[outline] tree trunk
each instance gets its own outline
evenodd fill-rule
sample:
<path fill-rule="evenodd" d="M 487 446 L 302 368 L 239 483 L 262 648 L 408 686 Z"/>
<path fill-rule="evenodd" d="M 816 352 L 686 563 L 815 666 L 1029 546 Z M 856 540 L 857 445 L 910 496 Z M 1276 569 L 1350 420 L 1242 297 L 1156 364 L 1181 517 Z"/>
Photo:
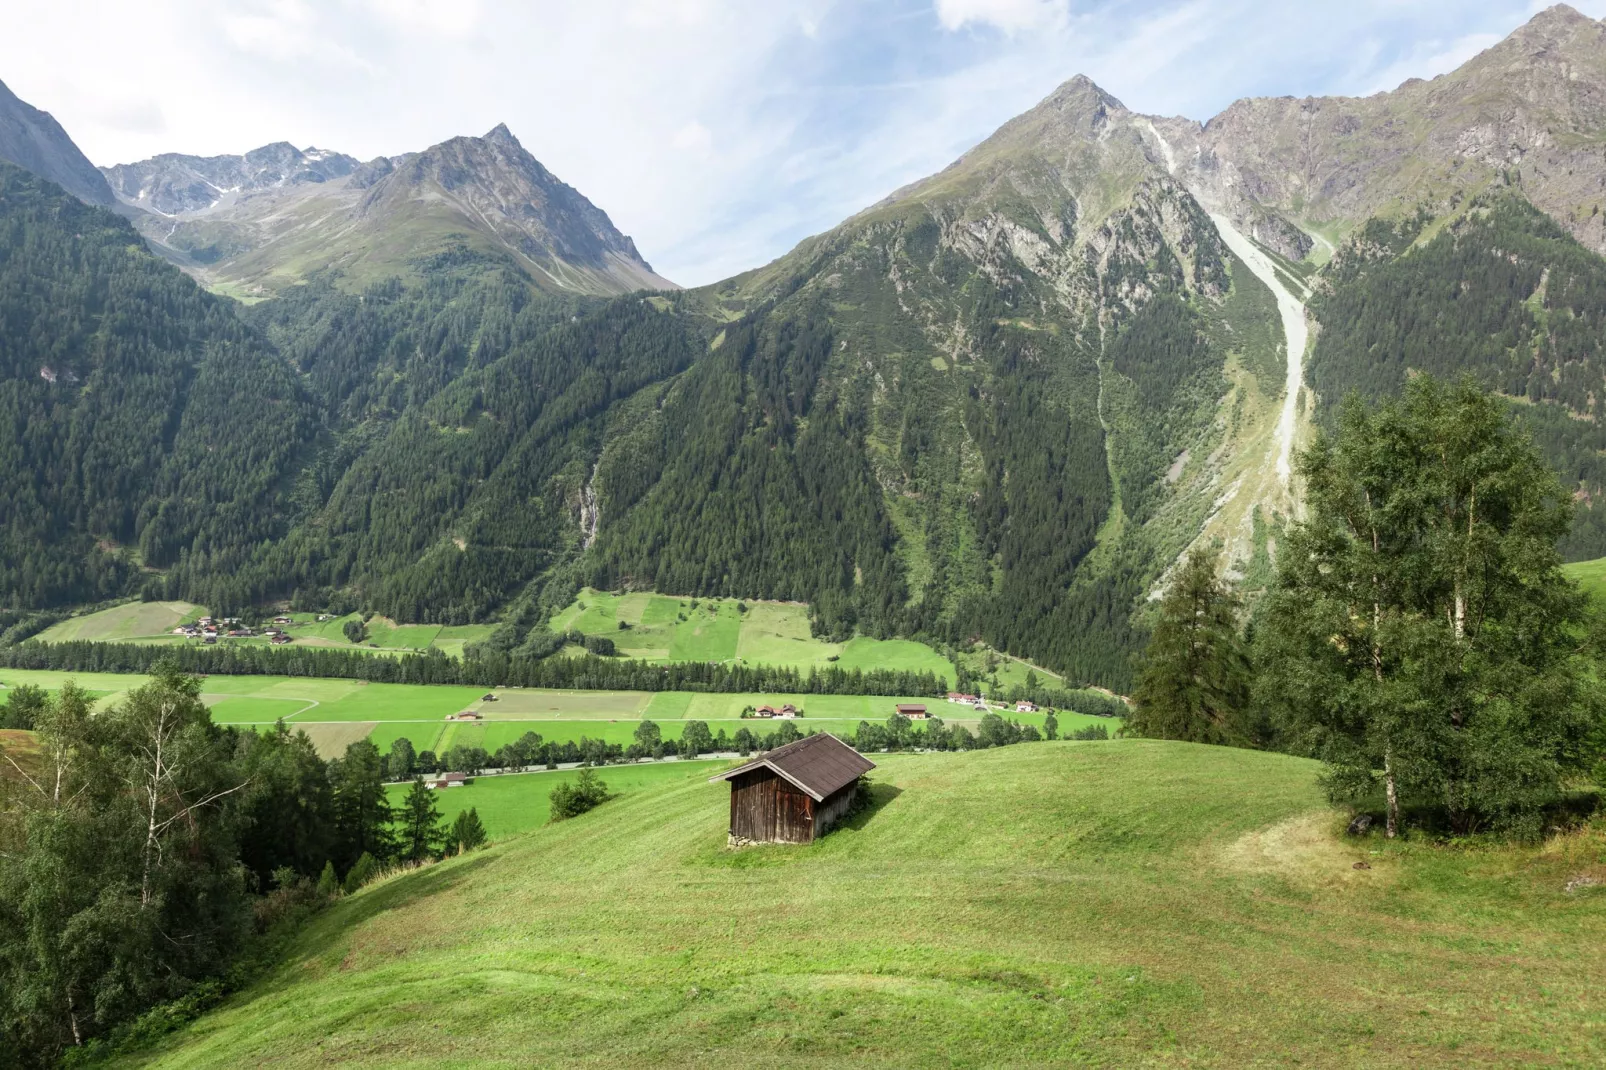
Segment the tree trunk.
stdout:
<path fill-rule="evenodd" d="M 1398 802 L 1395 782 L 1392 766 L 1392 746 L 1385 748 L 1384 766 L 1386 801 L 1386 837 L 1390 839 L 1396 838 L 1398 829 Z"/>

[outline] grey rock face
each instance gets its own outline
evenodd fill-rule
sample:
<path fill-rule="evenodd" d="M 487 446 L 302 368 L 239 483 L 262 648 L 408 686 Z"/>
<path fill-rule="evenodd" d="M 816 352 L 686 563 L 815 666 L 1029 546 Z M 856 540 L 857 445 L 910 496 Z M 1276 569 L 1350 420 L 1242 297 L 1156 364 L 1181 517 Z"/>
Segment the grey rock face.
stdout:
<path fill-rule="evenodd" d="M 108 207 L 118 203 L 105 179 L 83 154 L 53 117 L 16 97 L 4 84 L 0 82 L 0 158 L 24 168 L 57 184 L 84 202 Z"/>
<path fill-rule="evenodd" d="M 237 156 L 203 157 L 168 153 L 138 163 L 118 165 L 101 170 L 117 198 L 125 203 L 169 216 L 201 212 L 241 195 L 288 186 L 323 183 L 346 177 L 363 165 L 351 156 L 310 147 L 302 150 L 280 141 Z"/>

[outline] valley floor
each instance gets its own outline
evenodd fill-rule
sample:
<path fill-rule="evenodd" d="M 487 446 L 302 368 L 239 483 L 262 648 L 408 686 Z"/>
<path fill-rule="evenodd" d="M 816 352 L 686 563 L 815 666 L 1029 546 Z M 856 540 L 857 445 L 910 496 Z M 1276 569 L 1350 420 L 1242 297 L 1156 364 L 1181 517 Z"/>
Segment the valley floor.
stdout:
<path fill-rule="evenodd" d="M 1461 849 L 1342 838 L 1316 787 L 1316 764 L 1273 754 L 1147 741 L 1029 745 L 960 754 L 876 756 L 874 809 L 810 848 L 724 849 L 728 790 L 695 775 L 632 788 L 591 814 L 368 887 L 315 920 L 273 974 L 135 1061 L 149 1067 L 276 1065 L 936 1066 L 1049 1065 L 1255 1066 L 1600 1065 L 1606 1058 L 1605 896 L 1578 878 L 1606 876 L 1599 830 L 1561 837 L 1542 848 Z"/>

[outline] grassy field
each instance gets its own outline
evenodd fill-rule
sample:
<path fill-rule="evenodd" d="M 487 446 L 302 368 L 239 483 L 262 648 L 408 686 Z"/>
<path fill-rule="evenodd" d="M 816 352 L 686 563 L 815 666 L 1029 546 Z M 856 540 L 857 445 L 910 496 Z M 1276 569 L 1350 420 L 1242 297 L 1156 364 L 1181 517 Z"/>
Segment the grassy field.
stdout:
<path fill-rule="evenodd" d="M 797 728 L 851 735 L 862 721 L 884 723 L 897 702 L 925 702 L 944 722 L 974 729 L 979 721 L 969 709 L 918 696 L 890 697 L 756 693 L 714 694 L 494 689 L 495 701 L 485 701 L 483 688 L 402 684 L 297 677 L 213 675 L 203 680 L 202 695 L 216 722 L 263 730 L 281 719 L 309 734 L 325 757 L 338 757 L 349 743 L 368 737 L 384 751 L 398 738 L 408 738 L 416 749 L 441 753 L 453 746 L 483 747 L 490 753 L 532 731 L 549 741 L 566 742 L 587 738 L 625 745 L 633 742 L 636 725 L 645 718 L 659 723 L 664 740 L 679 740 L 686 720 L 704 720 L 714 735 L 723 730 L 732 738 L 743 725 L 759 736 L 776 729 L 777 722 L 740 718 L 743 707 L 791 703 L 805 711 Z M 5 686 L 27 682 L 54 691 L 70 678 L 111 702 L 149 677 L 0 669 L 0 696 Z M 1061 733 L 1100 723 L 1113 732 L 1120 722 L 1068 712 L 1058 714 Z M 448 722 L 448 715 L 464 710 L 478 710 L 484 721 Z M 1005 713 L 1012 719 L 1041 728 L 1045 715 Z"/>
<path fill-rule="evenodd" d="M 1606 890 L 1568 882 L 1606 874 L 1606 835 L 1596 828 L 1534 848 L 1457 848 L 1343 838 L 1316 785 L 1316 764 L 1270 753 L 1137 740 L 1029 745 L 963 754 L 878 757 L 874 809 L 813 846 L 726 850 L 727 788 L 695 776 L 629 791 L 591 814 L 368 887 L 313 921 L 270 975 L 135 1061 L 156 1067 L 373 1065 L 842 1066 L 1588 1066 L 1606 1063 Z"/>
<path fill-rule="evenodd" d="M 928 671 L 951 683 L 955 667 L 934 649 L 918 642 L 859 637 L 842 644 L 825 642 L 811 637 L 807 605 L 801 603 L 739 602 L 735 599 L 684 598 L 640 592 L 618 595 L 586 588 L 570 606 L 554 615 L 550 628 L 612 638 L 623 656 L 659 661 L 732 661 L 793 667 L 804 670 L 835 665 L 845 668 Z"/>
<path fill-rule="evenodd" d="M 1589 561 L 1570 563 L 1563 566 L 1563 571 L 1577 582 L 1582 589 L 1594 599 L 1599 600 L 1606 599 L 1606 557 Z"/>
<path fill-rule="evenodd" d="M 319 622 L 315 613 L 289 613 L 294 623 L 287 628 L 296 644 L 369 650 L 390 653 L 439 649 L 453 656 L 461 656 L 464 644 L 484 639 L 496 626 L 491 624 L 448 626 L 429 624 L 402 624 L 377 616 L 370 621 L 368 639 L 358 647 L 349 642 L 342 631 L 346 622 L 361 619 L 356 613 Z M 197 641 L 170 634 L 175 626 L 198 619 L 208 612 L 202 607 L 184 602 L 161 602 L 153 603 L 129 603 L 62 621 L 41 633 L 38 638 L 49 643 L 76 640 L 125 641 L 166 644 Z M 230 643 L 266 644 L 266 638 L 223 640 Z"/>
<path fill-rule="evenodd" d="M 91 640 L 114 641 L 167 635 L 176 626 L 204 615 L 205 610 L 190 603 L 175 600 L 171 602 L 137 602 L 120 605 L 98 612 L 61 621 L 42 632 L 37 638 L 47 642 L 63 642 L 75 640 Z"/>
<path fill-rule="evenodd" d="M 545 826 L 550 816 L 550 792 L 561 782 L 572 781 L 578 774 L 572 770 L 479 776 L 465 787 L 443 790 L 436 795 L 439 812 L 449 822 L 461 811 L 474 806 L 492 841 Z M 601 768 L 598 773 L 612 795 L 622 796 L 668 784 L 701 783 L 726 765 L 722 761 L 677 761 Z M 399 806 L 411 785 L 395 784 L 387 787 L 391 806 Z"/>

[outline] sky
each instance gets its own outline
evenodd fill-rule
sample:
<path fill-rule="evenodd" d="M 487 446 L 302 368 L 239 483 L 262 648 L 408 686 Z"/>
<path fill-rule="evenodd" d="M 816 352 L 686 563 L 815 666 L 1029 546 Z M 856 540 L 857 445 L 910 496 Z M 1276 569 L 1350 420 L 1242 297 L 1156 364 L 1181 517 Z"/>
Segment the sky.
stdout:
<path fill-rule="evenodd" d="M 1205 120 L 1242 96 L 1368 94 L 1448 71 L 1509 33 L 1544 5 L 1522 0 L 537 0 L 0 0 L 0 79 L 25 100 L 52 113 L 97 165 L 130 162 L 163 152 L 234 154 L 274 141 L 339 150 L 365 159 L 414 151 L 460 134 L 483 134 L 502 121 L 553 172 L 603 208 L 661 274 L 684 285 L 706 284 L 767 262 L 907 183 L 934 172 L 1079 72 L 1136 110 Z M 1606 0 L 1582 0 L 1572 5 L 1595 18 L 1606 16 Z"/>

